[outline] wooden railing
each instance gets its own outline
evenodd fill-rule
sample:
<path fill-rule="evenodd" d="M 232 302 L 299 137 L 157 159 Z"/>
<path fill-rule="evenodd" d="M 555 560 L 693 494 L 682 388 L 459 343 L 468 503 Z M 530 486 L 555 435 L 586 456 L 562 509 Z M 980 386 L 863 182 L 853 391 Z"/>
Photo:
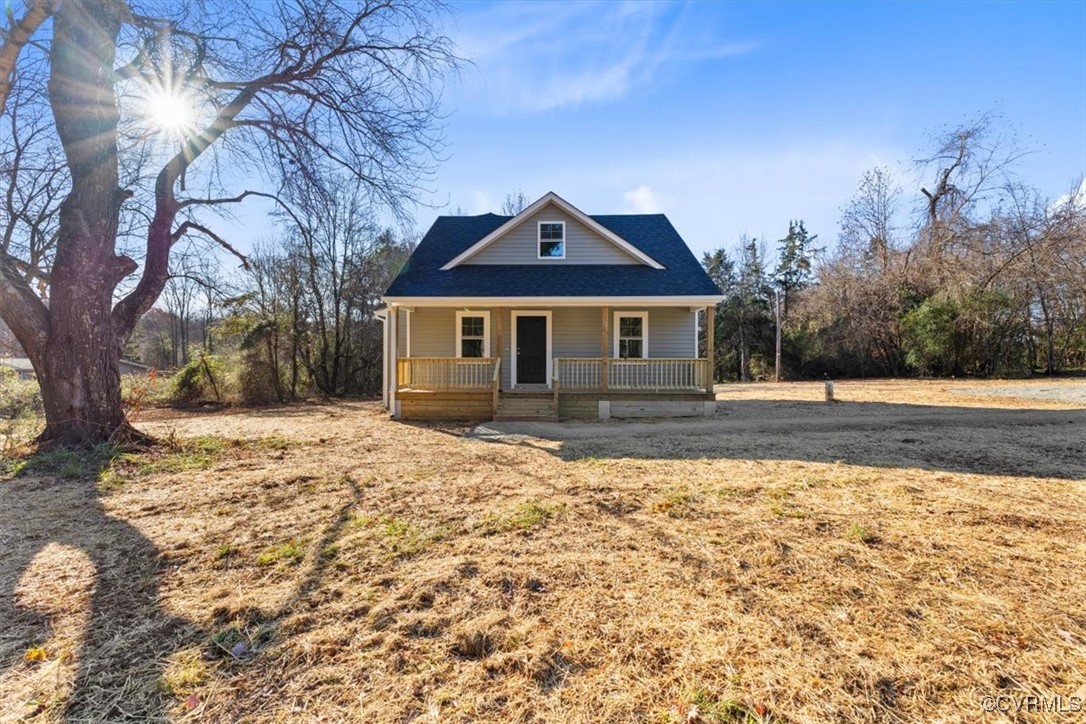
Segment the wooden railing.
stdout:
<path fill-rule="evenodd" d="M 709 382 L 709 364 L 707 359 L 683 358 L 612 359 L 603 360 L 599 358 L 557 358 L 554 362 L 555 376 L 563 390 L 665 391 L 672 390 L 707 390 Z"/>
<path fill-rule="evenodd" d="M 598 358 L 555 358 L 553 366 L 553 375 L 564 390 L 595 390 L 602 389 L 602 360 Z"/>
<path fill-rule="evenodd" d="M 475 390 L 492 390 L 500 368 L 500 358 L 402 358 L 397 360 L 397 373 L 398 389 L 429 391 Z"/>
<path fill-rule="evenodd" d="M 610 360 L 608 366 L 608 379 L 610 390 L 667 390 L 706 389 L 709 369 L 707 360 L 682 358 L 619 359 Z"/>

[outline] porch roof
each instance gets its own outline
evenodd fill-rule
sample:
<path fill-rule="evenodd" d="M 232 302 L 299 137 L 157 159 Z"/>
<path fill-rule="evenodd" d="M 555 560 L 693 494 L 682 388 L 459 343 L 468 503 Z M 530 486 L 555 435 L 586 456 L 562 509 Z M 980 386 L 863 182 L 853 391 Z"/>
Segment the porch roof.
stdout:
<path fill-rule="evenodd" d="M 439 216 L 384 296 L 393 298 L 455 297 L 459 298 L 534 297 L 720 297 L 720 293 L 665 215 L 604 215 L 590 217 L 663 265 L 663 270 L 643 265 L 483 265 L 463 264 L 444 271 L 440 268 L 512 218 L 486 213 L 480 216 Z"/>

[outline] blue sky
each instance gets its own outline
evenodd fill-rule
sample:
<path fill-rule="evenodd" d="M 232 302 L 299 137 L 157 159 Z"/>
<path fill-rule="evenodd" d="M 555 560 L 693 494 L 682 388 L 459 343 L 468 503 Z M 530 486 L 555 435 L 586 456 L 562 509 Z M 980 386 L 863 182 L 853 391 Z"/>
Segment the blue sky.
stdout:
<path fill-rule="evenodd" d="M 1017 169 L 1023 178 L 1055 198 L 1086 171 L 1086 1 L 1047 3 L 805 3 L 549 3 L 455 3 L 449 27 L 462 55 L 472 61 L 446 91 L 448 154 L 425 201 L 442 209 L 418 208 L 415 222 L 424 231 L 438 213 L 496 211 L 506 192 L 521 188 L 532 200 L 552 189 L 589 213 L 666 212 L 695 252 L 734 243 L 742 233 L 775 240 L 785 234 L 789 218 L 802 218 L 825 242 L 835 239 L 839 212 L 865 169 L 884 164 L 898 172 L 907 195 L 921 185 L 911 163 L 929 147 L 932 133 L 991 111 L 1033 152 Z"/>

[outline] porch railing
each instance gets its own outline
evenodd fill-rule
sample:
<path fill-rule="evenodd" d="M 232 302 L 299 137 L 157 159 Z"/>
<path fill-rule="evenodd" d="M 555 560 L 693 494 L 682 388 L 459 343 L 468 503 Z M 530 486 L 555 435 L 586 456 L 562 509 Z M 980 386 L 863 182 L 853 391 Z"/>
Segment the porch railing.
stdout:
<path fill-rule="evenodd" d="M 709 363 L 707 359 L 687 358 L 609 359 L 593 358 L 555 358 L 554 363 L 555 376 L 563 390 L 600 390 L 605 389 L 624 391 L 707 390 L 709 382 Z"/>
<path fill-rule="evenodd" d="M 553 374 L 563 390 L 595 390 L 602 389 L 602 360 L 598 358 L 555 358 L 553 366 Z"/>
<path fill-rule="evenodd" d="M 397 360 L 397 374 L 398 388 L 424 391 L 489 390 L 494 386 L 494 380 L 499 372 L 500 358 L 416 358 L 401 358 Z"/>

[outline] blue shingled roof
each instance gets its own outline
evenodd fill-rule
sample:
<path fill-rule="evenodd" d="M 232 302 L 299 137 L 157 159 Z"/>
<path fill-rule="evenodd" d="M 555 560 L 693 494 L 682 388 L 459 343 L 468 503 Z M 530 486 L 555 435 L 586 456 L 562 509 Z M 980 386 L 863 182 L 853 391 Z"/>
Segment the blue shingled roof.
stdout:
<path fill-rule="evenodd" d="M 665 269 L 655 269 L 642 265 L 579 265 L 575 264 L 517 265 L 473 265 L 469 262 L 443 272 L 441 267 L 508 221 L 512 217 L 487 214 L 478 216 L 439 216 L 385 294 L 391 297 L 556 297 L 581 296 L 691 296 L 721 294 L 664 214 L 591 216 L 591 218 L 657 261 Z"/>

